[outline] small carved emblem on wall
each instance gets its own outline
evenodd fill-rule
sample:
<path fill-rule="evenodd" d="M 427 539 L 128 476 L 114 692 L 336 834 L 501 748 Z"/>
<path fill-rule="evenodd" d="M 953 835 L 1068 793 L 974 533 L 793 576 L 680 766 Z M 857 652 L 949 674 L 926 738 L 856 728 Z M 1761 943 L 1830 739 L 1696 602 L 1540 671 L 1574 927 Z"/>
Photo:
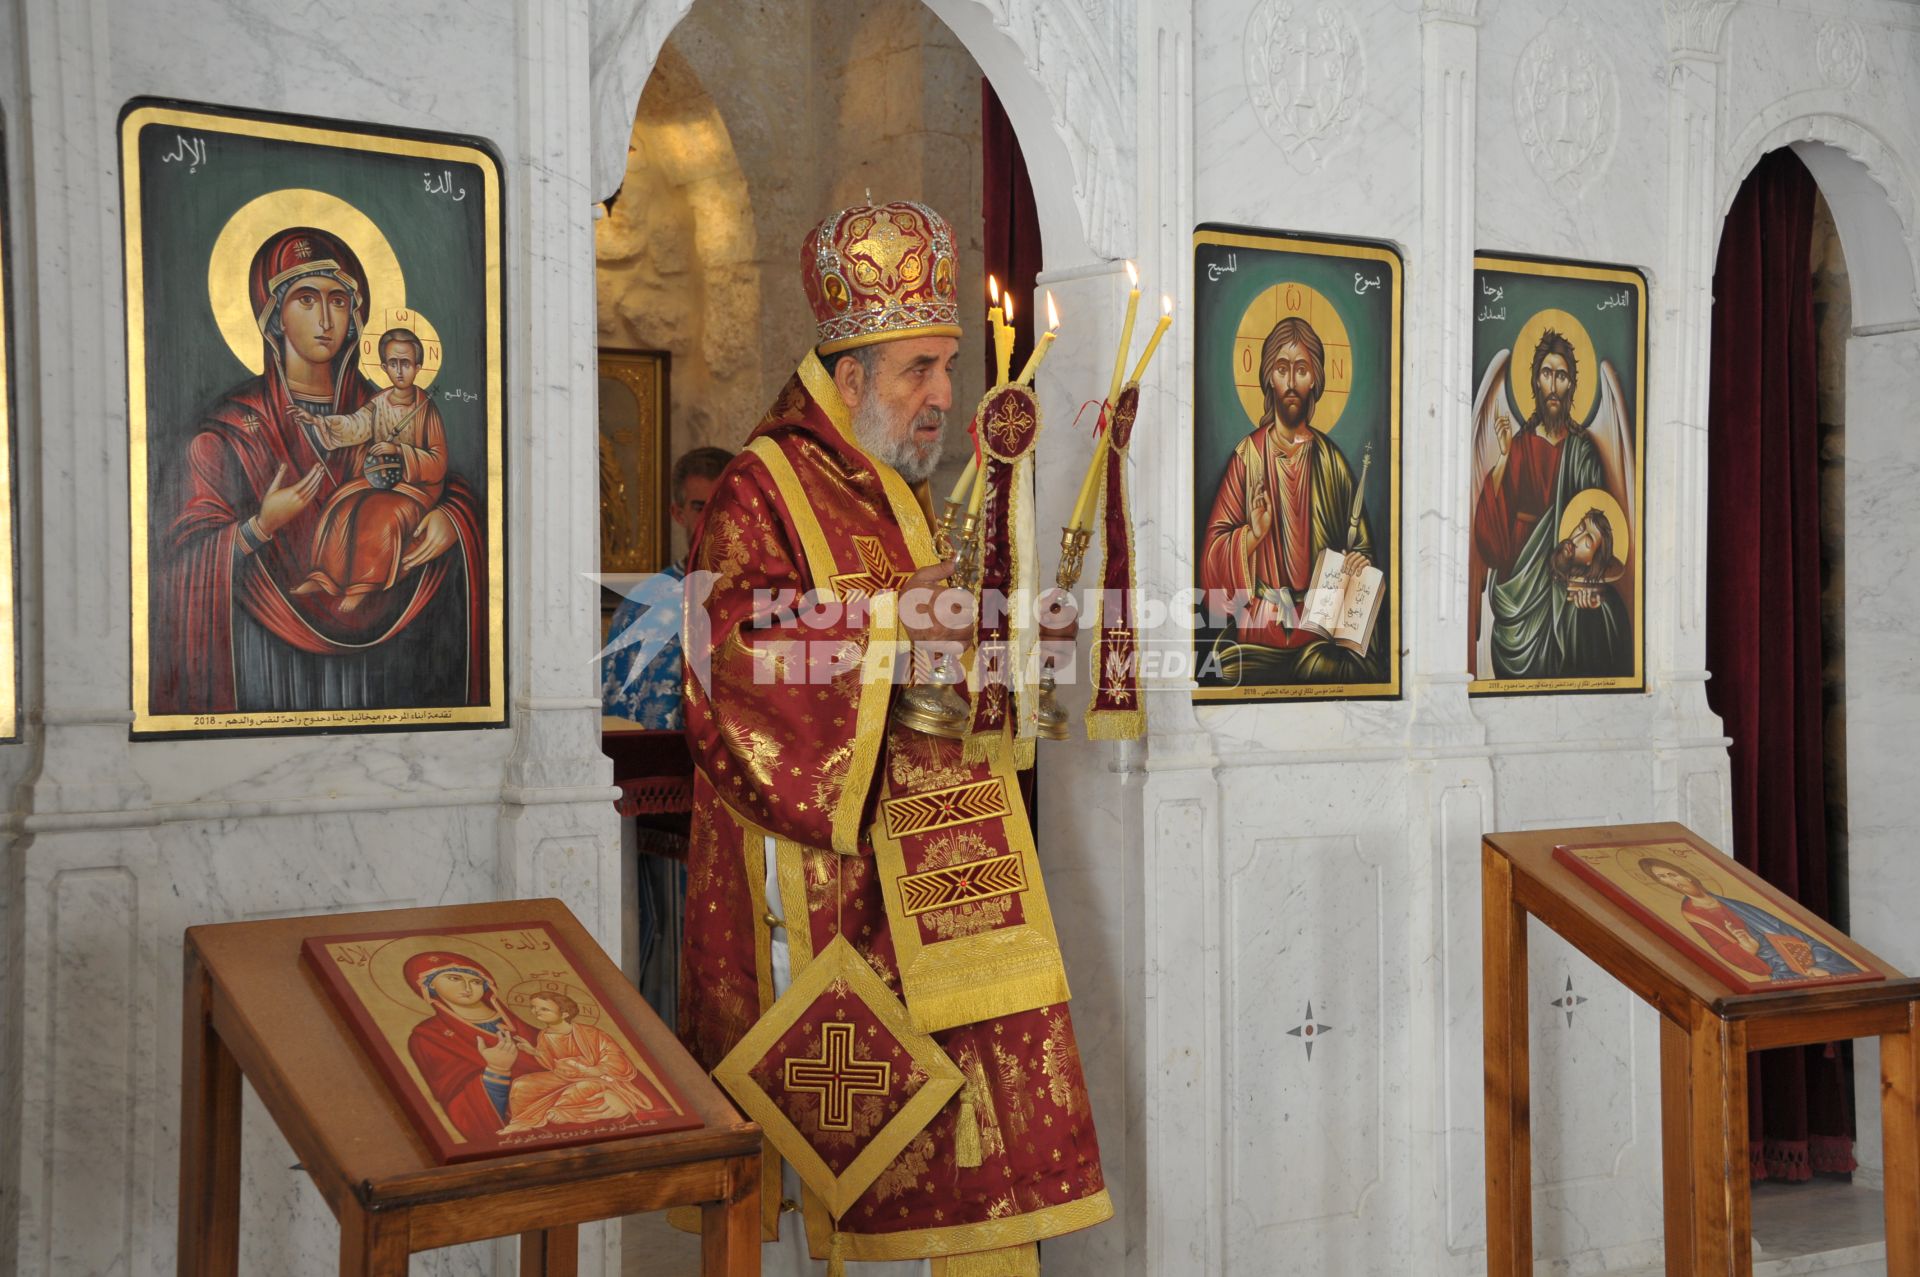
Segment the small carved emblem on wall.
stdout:
<path fill-rule="evenodd" d="M 1577 194 L 1608 166 L 1618 132 L 1618 78 L 1611 62 L 1572 5 L 1562 9 L 1522 52 L 1516 71 L 1514 106 L 1521 142 L 1528 160 L 1541 179 L 1558 193 Z"/>
<path fill-rule="evenodd" d="M 1833 87 L 1844 88 L 1851 87 L 1863 72 L 1866 56 L 1864 40 L 1858 26 L 1841 18 L 1826 23 L 1819 32 L 1816 47 L 1816 59 L 1822 78 Z"/>
<path fill-rule="evenodd" d="M 1244 48 L 1248 92 L 1261 124 L 1289 157 L 1309 167 L 1322 163 L 1331 144 L 1350 127 L 1363 87 L 1364 64 L 1359 36 L 1350 20 L 1334 6 L 1305 7 L 1286 0 L 1261 0 L 1250 17 Z"/>

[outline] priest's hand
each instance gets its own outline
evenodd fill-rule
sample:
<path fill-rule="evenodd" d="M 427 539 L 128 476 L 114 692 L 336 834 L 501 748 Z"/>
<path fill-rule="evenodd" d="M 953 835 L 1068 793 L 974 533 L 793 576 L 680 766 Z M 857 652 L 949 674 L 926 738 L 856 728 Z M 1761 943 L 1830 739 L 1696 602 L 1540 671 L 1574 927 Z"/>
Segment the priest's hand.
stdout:
<path fill-rule="evenodd" d="M 270 537 L 296 517 L 314 500 L 325 472 L 323 465 L 318 463 L 295 483 L 282 487 L 287 468 L 284 463 L 278 467 L 262 500 L 256 520 L 261 534 Z"/>
<path fill-rule="evenodd" d="M 399 566 L 401 572 L 409 572 L 450 549 L 458 541 L 458 534 L 452 520 L 444 510 L 436 507 L 426 514 L 410 539 Z"/>
<path fill-rule="evenodd" d="M 944 584 L 954 569 L 954 561 L 950 559 L 916 570 L 902 586 L 899 596 L 899 618 L 906 635 L 916 644 L 964 644 L 972 639 L 975 622 L 975 601 L 970 591 Z"/>

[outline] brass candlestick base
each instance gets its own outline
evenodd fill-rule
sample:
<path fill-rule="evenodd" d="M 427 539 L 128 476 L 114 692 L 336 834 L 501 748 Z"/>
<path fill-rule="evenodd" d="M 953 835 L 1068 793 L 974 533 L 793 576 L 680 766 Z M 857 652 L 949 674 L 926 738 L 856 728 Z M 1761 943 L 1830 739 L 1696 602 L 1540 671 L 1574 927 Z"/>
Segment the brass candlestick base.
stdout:
<path fill-rule="evenodd" d="M 1036 712 L 1036 733 L 1041 738 L 1051 740 L 1066 740 L 1069 736 L 1067 715 L 1057 702 L 1053 665 L 1050 659 L 1043 665 L 1038 682 L 1038 702 Z"/>
<path fill-rule="evenodd" d="M 925 680 L 918 678 L 903 690 L 893 709 L 893 719 L 912 730 L 949 739 L 964 739 L 971 729 L 972 711 L 964 698 L 954 688 L 966 679 L 964 672 L 951 655 L 941 651 L 930 658 Z M 948 583 L 967 590 L 976 585 L 980 562 L 975 531 L 978 520 L 972 515 L 967 515 L 955 542 L 953 524 L 962 511 L 958 503 L 948 502 L 935 533 L 936 548 L 945 556 L 957 559 Z"/>
<path fill-rule="evenodd" d="M 1038 682 L 1038 701 L 1036 710 L 1037 734 L 1044 739 L 1063 740 L 1068 738 L 1068 717 L 1059 705 L 1052 661 L 1048 660 L 1043 666 Z M 1061 559 L 1056 578 L 1057 587 L 1069 592 L 1076 586 L 1083 567 L 1085 554 L 1091 538 L 1091 530 L 1069 526 L 1062 529 Z"/>
<path fill-rule="evenodd" d="M 927 681 L 913 683 L 903 690 L 893 709 L 893 719 L 913 731 L 950 739 L 964 739 L 970 729 L 971 713 L 966 701 L 954 689 L 964 676 L 950 656 L 942 653 L 932 657 Z"/>

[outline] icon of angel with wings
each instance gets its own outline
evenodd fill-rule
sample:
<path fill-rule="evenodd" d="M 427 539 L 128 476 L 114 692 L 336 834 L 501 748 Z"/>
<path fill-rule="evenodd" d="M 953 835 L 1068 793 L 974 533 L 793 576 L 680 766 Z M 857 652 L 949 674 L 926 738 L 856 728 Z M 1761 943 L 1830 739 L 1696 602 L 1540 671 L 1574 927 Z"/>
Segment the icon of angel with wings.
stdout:
<path fill-rule="evenodd" d="M 1638 596 L 1637 491 L 1633 409 L 1612 363 L 1599 358 L 1583 325 L 1572 314 L 1557 309 L 1539 311 L 1524 324 L 1511 348 L 1497 351 L 1482 376 L 1474 405 L 1469 621 L 1471 670 L 1476 680 L 1623 677 L 1635 673 L 1637 642 L 1632 609 Z M 1524 379 L 1514 377 L 1515 357 L 1527 360 Z"/>

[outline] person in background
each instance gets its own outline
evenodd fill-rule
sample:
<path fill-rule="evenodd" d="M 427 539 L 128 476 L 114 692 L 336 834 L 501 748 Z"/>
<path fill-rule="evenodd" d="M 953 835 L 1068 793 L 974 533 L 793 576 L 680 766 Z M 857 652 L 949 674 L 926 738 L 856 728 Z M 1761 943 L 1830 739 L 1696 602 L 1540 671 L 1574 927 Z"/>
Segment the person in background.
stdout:
<path fill-rule="evenodd" d="M 654 730 L 681 730 L 684 724 L 682 708 L 682 652 L 677 615 L 673 620 L 670 636 L 645 665 L 636 672 L 633 665 L 647 644 L 622 644 L 620 639 L 647 616 L 660 596 L 657 591 L 642 589 L 624 599 L 611 619 L 603 665 L 603 703 L 606 716 L 628 719 Z M 708 446 L 691 449 L 676 460 L 671 477 L 670 517 L 691 539 L 719 477 L 733 455 L 723 448 Z M 684 579 L 687 570 L 684 556 L 660 574 L 674 583 Z M 671 594 L 676 606 L 681 596 L 676 588 Z"/>

